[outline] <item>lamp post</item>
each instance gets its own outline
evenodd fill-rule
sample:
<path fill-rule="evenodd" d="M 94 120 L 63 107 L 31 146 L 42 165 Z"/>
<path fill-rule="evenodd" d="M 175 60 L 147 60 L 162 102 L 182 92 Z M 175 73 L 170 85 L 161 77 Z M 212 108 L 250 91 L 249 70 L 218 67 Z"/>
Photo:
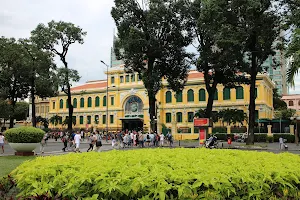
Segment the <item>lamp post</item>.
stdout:
<path fill-rule="evenodd" d="M 106 66 L 107 68 L 106 72 L 107 70 L 107 79 L 106 94 L 106 133 L 108 137 L 108 118 L 109 120 L 108 115 L 108 71 L 109 65 L 108 65 L 103 61 L 101 60 L 100 62 Z"/>
<path fill-rule="evenodd" d="M 296 126 L 295 137 L 295 141 L 298 147 L 299 143 L 298 132 L 298 120 L 300 120 L 300 117 L 298 116 L 294 116 L 289 119 L 297 121 L 296 122 Z"/>

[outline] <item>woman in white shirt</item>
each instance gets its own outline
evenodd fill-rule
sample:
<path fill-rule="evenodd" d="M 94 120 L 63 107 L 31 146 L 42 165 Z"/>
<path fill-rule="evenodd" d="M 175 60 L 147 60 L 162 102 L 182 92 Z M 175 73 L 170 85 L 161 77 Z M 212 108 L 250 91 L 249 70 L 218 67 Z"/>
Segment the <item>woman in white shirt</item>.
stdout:
<path fill-rule="evenodd" d="M 2 154 L 4 154 L 4 144 L 5 138 L 1 132 L 0 134 L 0 146 L 2 149 Z"/>
<path fill-rule="evenodd" d="M 160 139 L 160 146 L 163 146 L 164 144 L 164 136 L 161 132 Z"/>

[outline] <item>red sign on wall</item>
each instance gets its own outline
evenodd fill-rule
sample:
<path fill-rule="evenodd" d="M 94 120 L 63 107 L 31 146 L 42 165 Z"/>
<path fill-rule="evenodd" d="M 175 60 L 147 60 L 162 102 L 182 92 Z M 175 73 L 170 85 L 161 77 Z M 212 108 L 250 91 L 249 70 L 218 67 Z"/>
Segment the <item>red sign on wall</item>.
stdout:
<path fill-rule="evenodd" d="M 209 118 L 197 118 L 199 119 L 194 119 L 194 126 L 196 127 L 209 126 Z"/>

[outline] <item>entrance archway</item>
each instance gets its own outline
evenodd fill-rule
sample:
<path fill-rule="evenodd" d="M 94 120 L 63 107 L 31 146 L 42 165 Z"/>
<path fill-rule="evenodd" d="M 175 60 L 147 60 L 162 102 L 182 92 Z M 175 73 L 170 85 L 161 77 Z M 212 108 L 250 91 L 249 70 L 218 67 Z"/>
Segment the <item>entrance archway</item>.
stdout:
<path fill-rule="evenodd" d="M 134 131 L 132 130 L 139 131 L 143 129 L 144 120 L 143 122 L 144 114 L 143 108 L 144 106 L 142 100 L 138 96 L 134 95 L 129 97 L 128 97 L 124 104 L 124 118 L 119 119 L 122 120 L 122 129 L 123 131 L 127 130 Z"/>

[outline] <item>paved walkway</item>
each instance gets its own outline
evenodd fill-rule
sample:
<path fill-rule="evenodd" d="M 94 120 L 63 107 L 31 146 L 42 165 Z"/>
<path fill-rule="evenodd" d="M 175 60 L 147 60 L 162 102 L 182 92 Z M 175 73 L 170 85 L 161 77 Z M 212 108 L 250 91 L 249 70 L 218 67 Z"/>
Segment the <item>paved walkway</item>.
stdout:
<path fill-rule="evenodd" d="M 255 143 L 254 145 L 248 146 L 247 147 L 245 143 L 240 143 L 234 142 L 230 145 L 227 144 L 227 142 L 219 142 L 219 148 L 222 148 L 227 149 L 227 148 L 247 150 L 253 150 L 266 151 L 278 153 L 278 152 L 287 151 L 293 153 L 300 154 L 300 147 L 295 144 L 287 144 L 289 149 L 285 150 L 280 150 L 279 147 L 279 143 Z M 44 154 L 40 154 L 40 150 L 39 147 L 34 151 L 38 154 L 36 155 L 58 155 L 70 153 L 74 153 L 71 151 L 64 152 L 61 150 L 63 146 L 62 142 L 59 140 L 55 141 L 54 139 L 50 139 L 47 143 L 47 145 L 45 148 L 45 152 Z M 175 141 L 173 145 L 173 147 L 195 148 L 199 147 L 198 141 Z M 111 141 L 106 142 L 106 140 L 102 141 L 103 146 L 100 149 L 100 151 L 108 151 L 113 149 L 111 145 Z M 7 143 L 5 146 L 5 152 L 4 154 L 0 154 L 0 156 L 3 156 L 14 155 L 14 150 L 10 148 L 10 147 Z M 89 142 L 87 140 L 83 141 L 82 141 L 80 146 L 81 152 L 86 152 L 89 146 Z M 125 150 L 139 148 L 137 147 L 128 147 L 130 148 L 125 148 Z M 166 143 L 164 147 L 169 147 Z M 119 147 L 116 148 L 119 149 Z"/>

